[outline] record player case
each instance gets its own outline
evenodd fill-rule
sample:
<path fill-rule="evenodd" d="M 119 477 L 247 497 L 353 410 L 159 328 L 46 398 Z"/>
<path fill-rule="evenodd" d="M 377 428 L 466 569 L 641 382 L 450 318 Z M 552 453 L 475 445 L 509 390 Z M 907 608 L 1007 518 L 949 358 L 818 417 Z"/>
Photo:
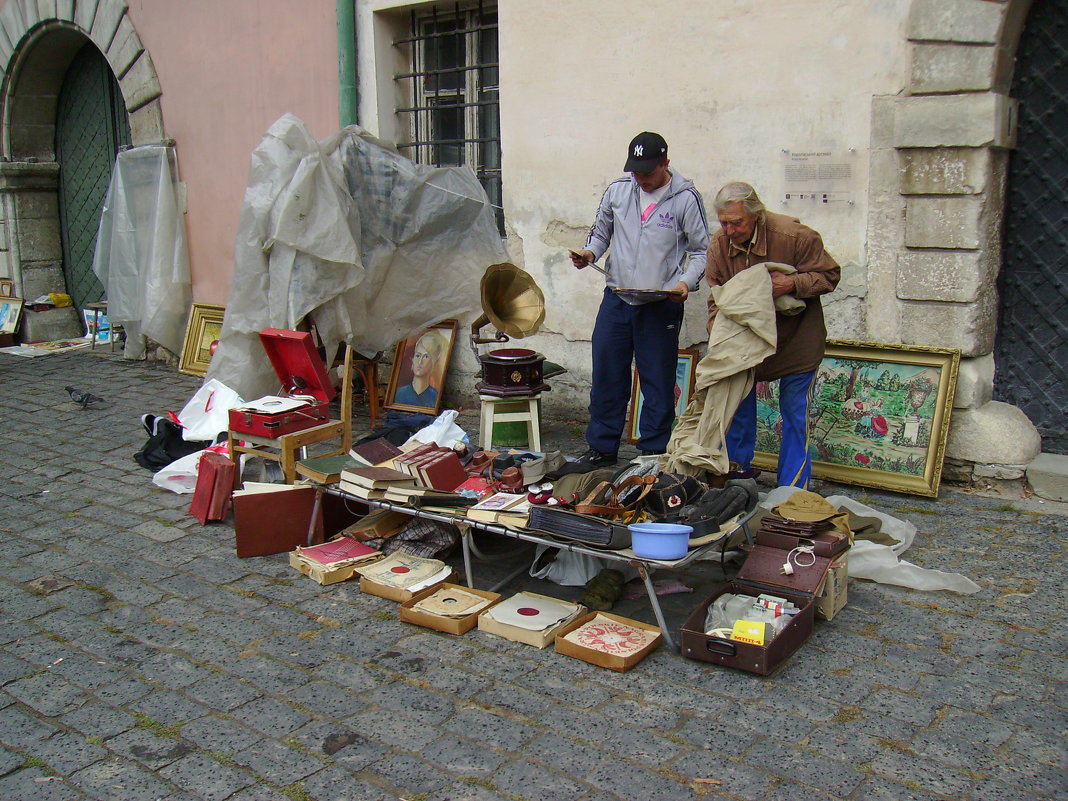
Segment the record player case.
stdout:
<path fill-rule="evenodd" d="M 232 432 L 270 438 L 274 438 L 320 425 L 330 421 L 329 404 L 336 394 L 324 362 L 315 348 L 310 333 L 268 327 L 259 333 L 264 349 L 280 382 L 279 396 L 305 396 L 309 398 L 306 405 L 286 412 L 273 414 L 259 411 L 244 410 L 240 407 L 229 410 L 229 427 Z"/>

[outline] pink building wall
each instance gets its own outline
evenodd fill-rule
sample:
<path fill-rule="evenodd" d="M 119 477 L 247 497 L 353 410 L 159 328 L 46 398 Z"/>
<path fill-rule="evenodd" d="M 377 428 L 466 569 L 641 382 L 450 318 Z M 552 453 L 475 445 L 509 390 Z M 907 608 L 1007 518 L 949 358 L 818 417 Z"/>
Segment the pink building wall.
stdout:
<path fill-rule="evenodd" d="M 128 14 L 155 65 L 162 92 L 162 110 L 166 135 L 176 140 L 180 174 L 188 192 L 186 223 L 195 302 L 226 304 L 231 284 L 236 227 L 247 180 L 250 155 L 268 127 L 286 111 L 302 119 L 319 140 L 335 132 L 339 126 L 335 0 L 129 0 Z"/>

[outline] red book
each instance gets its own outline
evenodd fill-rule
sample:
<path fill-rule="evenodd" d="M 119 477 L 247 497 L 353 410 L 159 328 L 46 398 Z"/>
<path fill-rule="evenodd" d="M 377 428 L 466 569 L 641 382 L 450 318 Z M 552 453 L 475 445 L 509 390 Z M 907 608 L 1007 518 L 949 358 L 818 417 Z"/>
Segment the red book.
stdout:
<path fill-rule="evenodd" d="M 471 476 L 457 487 L 453 491 L 460 493 L 466 490 L 474 492 L 478 499 L 484 498 L 494 493 L 495 491 L 489 481 L 483 475 Z"/>
<path fill-rule="evenodd" d="M 418 466 L 418 470 L 422 483 L 426 486 L 434 489 L 452 492 L 468 478 L 467 474 L 462 465 L 457 454 L 453 451 L 448 450 L 442 452 L 431 460 Z"/>
<path fill-rule="evenodd" d="M 372 556 L 380 552 L 350 537 L 342 537 L 318 545 L 298 548 L 297 552 L 300 556 L 324 565 L 330 565 L 340 562 Z"/>
<path fill-rule="evenodd" d="M 231 459 L 213 451 L 206 451 L 200 458 L 198 465 L 197 481 L 189 511 L 202 525 L 210 521 L 220 521 L 225 519 L 228 513 L 234 479 L 235 465 Z"/>

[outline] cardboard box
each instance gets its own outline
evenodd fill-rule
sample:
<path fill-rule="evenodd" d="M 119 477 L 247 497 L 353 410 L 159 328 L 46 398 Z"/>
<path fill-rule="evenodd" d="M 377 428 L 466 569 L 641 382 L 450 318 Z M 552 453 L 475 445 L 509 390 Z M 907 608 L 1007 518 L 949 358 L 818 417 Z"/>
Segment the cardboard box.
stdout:
<path fill-rule="evenodd" d="M 830 621 L 846 606 L 848 598 L 848 552 L 837 558 L 831 565 L 821 591 L 816 598 L 815 611 L 815 617 Z"/>
<path fill-rule="evenodd" d="M 470 588 L 448 582 L 443 582 L 418 593 L 399 606 L 399 620 L 454 635 L 461 635 L 475 627 L 480 614 L 502 599 L 502 594 Z M 443 588 L 448 589 L 458 589 L 491 601 L 490 606 L 482 608 L 464 617 L 452 618 L 429 614 L 423 611 L 414 609 L 414 605 Z"/>
<path fill-rule="evenodd" d="M 385 598 L 389 600 L 401 603 L 411 600 L 417 593 L 404 589 L 400 589 L 373 581 L 362 575 L 359 584 L 361 592 Z M 432 590 L 439 588 L 442 584 L 456 580 L 455 571 L 442 580 L 425 589 Z"/>
<path fill-rule="evenodd" d="M 663 638 L 659 628 L 645 623 L 604 612 L 592 612 L 579 617 L 561 629 L 555 636 L 555 648 L 556 652 L 579 659 L 592 664 L 619 672 L 626 672 L 637 664 L 660 645 Z M 626 656 L 615 655 L 582 646 L 564 639 L 566 635 L 593 619 L 598 615 L 602 615 L 610 620 L 650 632 L 655 632 L 656 636 L 651 642 L 638 651 Z"/>
<path fill-rule="evenodd" d="M 321 585 L 329 585 L 341 582 L 352 578 L 357 568 L 365 565 L 367 563 L 356 563 L 334 568 L 329 568 L 301 558 L 295 550 L 289 553 L 289 561 L 290 565 L 304 575 L 314 580 Z"/>
<path fill-rule="evenodd" d="M 507 624 L 480 613 L 478 620 L 478 626 L 479 630 L 513 641 L 531 645 L 540 649 L 554 642 L 555 637 L 564 628 L 588 611 L 583 605 L 578 604 L 575 613 L 554 626 L 538 631 L 531 630 Z M 533 593 L 525 593 L 535 598 L 541 598 L 559 602 L 559 599 Z"/>

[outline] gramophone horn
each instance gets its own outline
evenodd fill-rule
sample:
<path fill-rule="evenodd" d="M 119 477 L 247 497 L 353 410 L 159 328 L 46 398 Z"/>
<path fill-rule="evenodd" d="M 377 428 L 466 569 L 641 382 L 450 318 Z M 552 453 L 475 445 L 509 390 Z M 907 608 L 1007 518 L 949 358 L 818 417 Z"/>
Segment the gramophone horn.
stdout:
<path fill-rule="evenodd" d="M 522 338 L 536 333 L 545 317 L 544 295 L 532 277 L 526 272 L 511 263 L 492 264 L 485 272 L 480 283 L 481 306 L 485 314 L 497 329 L 511 337 Z"/>

